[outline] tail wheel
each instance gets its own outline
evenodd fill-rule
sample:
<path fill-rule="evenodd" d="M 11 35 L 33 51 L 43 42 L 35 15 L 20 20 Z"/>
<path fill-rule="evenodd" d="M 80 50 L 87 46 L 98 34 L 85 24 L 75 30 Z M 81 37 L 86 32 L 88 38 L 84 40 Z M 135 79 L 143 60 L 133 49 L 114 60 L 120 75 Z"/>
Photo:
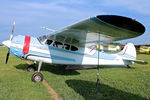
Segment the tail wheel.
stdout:
<path fill-rule="evenodd" d="M 127 68 L 131 68 L 128 64 L 127 67 Z"/>
<path fill-rule="evenodd" d="M 32 76 L 32 81 L 35 82 L 42 82 L 43 80 L 43 75 L 39 72 L 35 72 Z"/>

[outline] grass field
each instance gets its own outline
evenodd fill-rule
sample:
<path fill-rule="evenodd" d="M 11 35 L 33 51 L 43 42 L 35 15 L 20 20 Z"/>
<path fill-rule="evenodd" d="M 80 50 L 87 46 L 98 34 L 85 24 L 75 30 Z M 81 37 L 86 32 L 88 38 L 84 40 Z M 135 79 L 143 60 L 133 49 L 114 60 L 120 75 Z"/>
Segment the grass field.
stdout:
<path fill-rule="evenodd" d="M 145 65 L 136 64 L 132 65 L 130 69 L 126 68 L 100 68 L 100 79 L 99 92 L 98 94 L 99 100 L 103 99 L 118 100 L 141 100 L 150 99 L 150 55 L 138 54 L 138 59 L 140 59 L 145 60 L 149 62 L 149 64 Z M 5 63 L 5 59 L 7 51 L 7 48 L 1 47 L 0 48 L 0 100 L 49 100 L 50 96 L 48 92 L 44 86 L 40 83 L 34 83 L 31 81 L 31 77 L 33 73 L 30 73 L 26 71 L 27 65 L 24 61 L 21 60 L 11 56 L 10 57 L 7 66 Z M 96 69 L 84 70 L 64 70 L 60 67 L 55 65 L 44 64 L 42 67 L 41 71 L 43 74 L 45 79 L 55 90 L 64 100 L 95 100 L 97 95 L 96 92 Z"/>

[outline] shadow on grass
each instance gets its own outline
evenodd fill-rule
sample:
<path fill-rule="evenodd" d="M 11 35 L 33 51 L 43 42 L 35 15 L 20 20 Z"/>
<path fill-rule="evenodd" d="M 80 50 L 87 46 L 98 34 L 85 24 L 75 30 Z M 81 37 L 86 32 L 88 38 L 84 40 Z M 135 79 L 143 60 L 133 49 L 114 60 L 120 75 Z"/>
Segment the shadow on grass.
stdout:
<path fill-rule="evenodd" d="M 74 70 L 65 70 L 65 67 L 61 65 L 52 65 L 44 63 L 43 65 L 42 63 L 41 71 L 48 71 L 54 74 L 61 75 L 67 75 L 65 76 L 70 75 L 79 75 L 80 73 Z M 26 70 L 27 70 L 28 64 L 20 64 L 13 67 L 16 67 L 17 69 Z M 38 66 L 37 64 L 36 66 Z"/>
<path fill-rule="evenodd" d="M 85 98 L 85 100 L 96 100 L 98 96 L 98 100 L 106 99 L 111 100 L 146 100 L 146 98 L 144 98 L 138 95 L 122 91 L 123 90 L 119 90 L 104 84 L 100 84 L 98 88 L 98 95 L 96 92 L 96 82 L 85 81 L 81 80 L 67 80 L 66 83 L 67 85 L 73 89 L 74 89 L 75 92 L 79 94 Z M 75 98 L 78 99 L 78 97 Z"/>

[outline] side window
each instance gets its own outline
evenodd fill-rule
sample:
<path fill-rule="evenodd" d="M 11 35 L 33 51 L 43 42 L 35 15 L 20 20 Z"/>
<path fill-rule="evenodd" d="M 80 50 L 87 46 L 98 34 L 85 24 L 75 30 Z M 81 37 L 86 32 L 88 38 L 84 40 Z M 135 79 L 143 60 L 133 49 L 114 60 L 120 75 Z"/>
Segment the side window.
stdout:
<path fill-rule="evenodd" d="M 66 50 L 77 51 L 78 49 L 78 48 L 72 45 L 66 44 L 60 43 L 62 42 L 54 41 L 54 43 L 52 40 L 48 40 L 47 39 L 46 44 L 50 45 L 51 44 L 55 47 L 60 48 L 64 48 Z M 53 44 L 51 43 L 53 42 Z"/>
<path fill-rule="evenodd" d="M 63 44 L 61 42 L 55 41 L 53 44 L 53 46 L 59 48 L 63 48 Z"/>
<path fill-rule="evenodd" d="M 51 45 L 53 41 L 51 40 L 47 40 L 46 43 L 47 45 Z"/>
<path fill-rule="evenodd" d="M 72 45 L 71 47 L 71 51 L 77 51 L 78 49 L 78 48 Z"/>
<path fill-rule="evenodd" d="M 69 50 L 70 49 L 70 45 L 68 44 L 64 44 L 64 49 Z"/>

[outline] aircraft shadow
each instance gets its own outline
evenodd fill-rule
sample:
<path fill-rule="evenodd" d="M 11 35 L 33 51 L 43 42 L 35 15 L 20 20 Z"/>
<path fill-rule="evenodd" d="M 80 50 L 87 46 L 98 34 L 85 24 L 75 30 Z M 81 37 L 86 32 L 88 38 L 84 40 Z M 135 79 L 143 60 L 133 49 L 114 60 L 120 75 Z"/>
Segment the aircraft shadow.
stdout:
<path fill-rule="evenodd" d="M 72 79 L 74 80 L 66 80 L 66 84 L 73 89 L 74 89 L 75 92 L 79 94 L 83 97 L 86 99 L 84 100 L 147 100 L 147 99 L 135 94 L 130 93 L 117 89 L 114 88 L 104 84 L 99 84 L 98 89 L 98 93 L 96 93 L 96 82 L 93 82 L 81 80 L 76 80 Z M 77 100 L 80 98 L 76 97 L 75 100 Z"/>
<path fill-rule="evenodd" d="M 52 65 L 44 63 L 41 68 L 41 71 L 48 71 L 54 74 L 61 75 L 66 75 L 64 76 L 71 75 L 79 75 L 80 73 L 75 70 L 65 70 L 64 66 L 58 65 Z M 20 64 L 13 67 L 16 67 L 17 69 L 26 70 L 27 70 L 28 64 Z M 39 65 L 36 65 L 36 69 L 37 67 Z"/>

